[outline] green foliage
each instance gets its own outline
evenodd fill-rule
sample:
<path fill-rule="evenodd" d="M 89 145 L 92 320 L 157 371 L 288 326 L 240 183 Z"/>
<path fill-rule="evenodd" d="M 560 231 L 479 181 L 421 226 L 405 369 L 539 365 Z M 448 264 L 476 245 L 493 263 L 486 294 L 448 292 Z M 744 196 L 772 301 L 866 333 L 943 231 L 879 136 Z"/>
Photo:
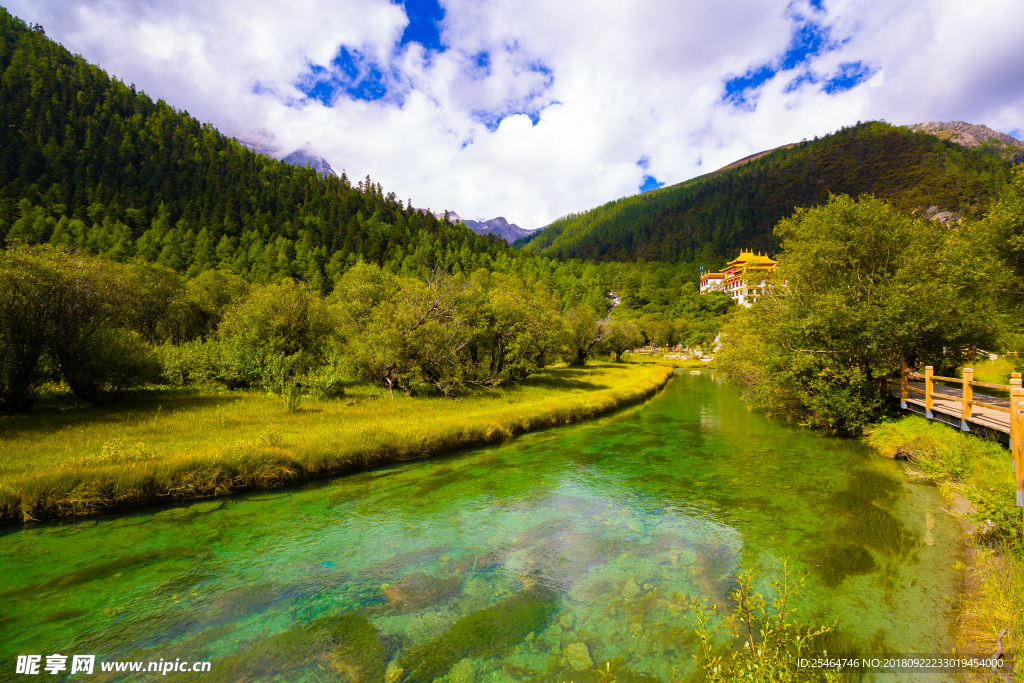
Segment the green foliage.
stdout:
<path fill-rule="evenodd" d="M 236 376 L 246 383 L 283 393 L 290 381 L 318 371 L 325 361 L 335 334 L 335 323 L 332 311 L 318 294 L 291 280 L 285 280 L 277 284 L 253 289 L 250 294 L 229 308 L 219 328 L 219 338 L 233 353 L 239 363 L 235 370 Z"/>
<path fill-rule="evenodd" d="M 773 226 L 797 207 L 809 208 L 826 203 L 831 194 L 873 194 L 906 211 L 923 211 L 932 205 L 969 216 L 979 214 L 988 199 L 997 195 L 1008 177 L 1009 163 L 983 150 L 968 149 L 933 136 L 878 122 L 870 122 L 842 129 L 819 140 L 783 147 L 751 162 L 696 178 L 680 184 L 613 201 L 592 210 L 563 217 L 519 247 L 532 253 L 563 259 L 628 260 L 639 259 L 700 264 L 715 267 L 741 247 L 775 253 L 781 244 L 773 232 Z"/>
<path fill-rule="evenodd" d="M 130 389 L 155 381 L 160 376 L 160 368 L 155 352 L 139 338 L 137 333 L 124 329 L 101 329 L 80 341 L 61 364 L 62 376 L 78 398 L 91 403 L 108 400 Z"/>
<path fill-rule="evenodd" d="M 553 292 L 539 283 L 480 270 L 470 279 L 437 271 L 426 280 L 396 277 L 372 265 L 359 264 L 343 276 L 331 299 L 337 302 L 342 335 L 345 339 L 344 352 L 359 377 L 384 385 L 393 393 L 396 387 L 410 394 L 416 384 L 427 384 L 447 396 L 474 387 L 491 387 L 521 380 L 558 358 L 562 346 L 561 322 Z"/>
<path fill-rule="evenodd" d="M 149 381 L 156 375 L 156 364 L 151 352 L 129 327 L 136 300 L 130 288 L 131 278 L 127 268 L 118 264 L 77 254 L 62 253 L 49 247 L 18 247 L 0 252 L 0 339 L 3 343 L 0 353 L 0 413 L 27 412 L 34 402 L 36 389 L 42 378 L 41 363 L 44 354 L 78 398 L 88 402 L 102 401 L 121 391 Z"/>
<path fill-rule="evenodd" d="M 723 333 L 725 345 L 719 359 L 722 368 L 745 387 L 751 397 L 770 412 L 836 431 L 857 432 L 880 417 L 883 405 L 882 390 L 886 376 L 902 366 L 934 365 L 938 372 L 955 372 L 970 345 L 988 346 L 996 339 L 997 323 L 989 280 L 995 266 L 984 245 L 984 238 L 974 222 L 948 228 L 938 222 L 911 218 L 878 198 L 832 197 L 826 205 L 808 210 L 798 209 L 792 218 L 781 221 L 775 230 L 784 245 L 770 294 L 734 317 Z"/>
<path fill-rule="evenodd" d="M 610 334 L 610 328 L 607 320 L 599 318 L 593 311 L 584 306 L 578 306 L 566 313 L 565 320 L 568 358 L 570 365 L 583 366 L 596 348 Z"/>
<path fill-rule="evenodd" d="M 203 340 L 199 339 L 179 344 L 166 343 L 156 347 L 155 351 L 161 370 L 161 378 L 164 383 L 176 386 L 201 386 L 211 384 L 222 384 L 229 387 L 239 386 L 239 380 L 230 372 L 235 364 L 227 355 L 229 351 L 224 344 L 213 340 Z"/>
<path fill-rule="evenodd" d="M 724 615 L 713 605 L 712 609 L 721 622 L 709 629 L 709 616 L 698 600 L 691 606 L 698 624 L 696 632 L 701 645 L 700 655 L 693 658 L 706 674 L 706 680 L 712 683 L 733 683 L 737 681 L 749 681 L 759 683 L 792 683 L 840 680 L 837 672 L 821 672 L 816 669 L 798 666 L 798 660 L 814 650 L 815 639 L 834 630 L 835 626 L 806 627 L 791 617 L 797 611 L 789 605 L 791 597 L 804 585 L 806 571 L 794 583 L 791 579 L 787 557 L 782 560 L 782 579 L 770 578 L 773 596 L 770 602 L 752 587 L 757 573 L 749 568 L 736 573 L 737 586 L 730 595 L 735 604 L 732 612 Z M 715 634 L 722 629 L 740 645 L 724 656 L 715 647 Z"/>
<path fill-rule="evenodd" d="M 604 341 L 603 347 L 613 354 L 616 362 L 621 362 L 623 353 L 639 346 L 642 340 L 642 334 L 636 323 L 631 320 L 612 320 L 609 324 L 609 332 Z"/>

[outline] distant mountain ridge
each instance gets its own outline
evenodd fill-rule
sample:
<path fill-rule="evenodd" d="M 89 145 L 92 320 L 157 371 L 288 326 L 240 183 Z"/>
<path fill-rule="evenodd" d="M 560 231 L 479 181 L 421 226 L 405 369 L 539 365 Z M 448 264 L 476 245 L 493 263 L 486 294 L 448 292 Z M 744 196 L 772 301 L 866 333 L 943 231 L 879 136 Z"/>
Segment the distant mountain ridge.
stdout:
<path fill-rule="evenodd" d="M 590 210 L 565 216 L 514 246 L 549 258 L 619 261 L 639 260 L 712 264 L 740 249 L 776 253 L 780 245 L 772 230 L 779 220 L 800 207 L 814 207 L 827 201 L 830 194 L 873 194 L 909 213 L 933 210 L 930 215 L 976 216 L 1010 176 L 1011 158 L 1019 152 L 1018 140 L 989 128 L 960 122 L 920 124 L 945 135 L 874 121 L 846 127 L 823 137 L 752 155 L 716 171 L 681 183 L 613 201 Z M 956 135 L 968 145 L 953 141 Z"/>
<path fill-rule="evenodd" d="M 510 245 L 518 239 L 535 234 L 538 230 L 525 229 L 513 223 L 509 223 L 505 218 L 500 216 L 486 221 L 479 221 L 468 219 L 462 219 L 457 213 L 449 211 L 448 216 L 451 223 L 462 223 L 479 235 L 493 234 L 502 238 Z M 444 213 L 437 213 L 434 217 L 443 218 Z"/>

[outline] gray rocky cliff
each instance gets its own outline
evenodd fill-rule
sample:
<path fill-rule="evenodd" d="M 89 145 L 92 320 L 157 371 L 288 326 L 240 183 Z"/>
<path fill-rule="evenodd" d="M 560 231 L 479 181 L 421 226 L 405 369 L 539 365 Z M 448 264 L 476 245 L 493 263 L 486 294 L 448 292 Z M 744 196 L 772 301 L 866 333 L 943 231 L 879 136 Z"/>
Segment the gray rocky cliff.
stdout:
<path fill-rule="evenodd" d="M 935 121 L 915 124 L 909 126 L 911 131 L 928 133 L 961 145 L 967 147 L 978 147 L 984 145 L 989 145 L 999 148 L 1005 158 L 1020 156 L 1019 152 L 1024 149 L 1024 142 L 1006 134 L 994 130 L 985 125 L 956 121 L 945 122 Z"/>

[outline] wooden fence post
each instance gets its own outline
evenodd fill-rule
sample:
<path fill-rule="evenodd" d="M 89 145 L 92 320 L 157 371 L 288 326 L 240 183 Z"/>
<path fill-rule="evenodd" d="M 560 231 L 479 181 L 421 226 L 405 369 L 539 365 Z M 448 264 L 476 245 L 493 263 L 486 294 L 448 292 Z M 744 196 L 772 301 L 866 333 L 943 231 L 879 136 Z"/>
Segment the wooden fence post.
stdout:
<path fill-rule="evenodd" d="M 1021 406 L 1021 400 L 1024 396 L 1024 388 L 1017 386 L 1011 389 L 1011 411 L 1010 415 L 1011 439 L 1011 453 L 1013 460 L 1016 494 L 1016 502 L 1019 507 L 1024 507 L 1024 472 L 1022 472 L 1022 446 L 1021 442 L 1022 430 L 1020 410 Z"/>
<path fill-rule="evenodd" d="M 933 376 L 933 366 L 926 366 L 925 371 L 925 416 L 928 420 L 933 418 L 932 408 L 933 404 L 933 392 L 934 382 L 932 378 Z"/>
<path fill-rule="evenodd" d="M 906 362 L 903 360 L 901 367 L 900 399 L 901 404 L 900 406 L 902 410 L 906 410 L 907 406 L 908 388 L 907 390 L 908 378 L 908 370 Z"/>
<path fill-rule="evenodd" d="M 963 368 L 963 374 L 962 397 L 962 422 L 961 429 L 964 431 L 969 431 L 969 426 L 967 420 L 971 417 L 972 411 L 973 389 L 971 383 L 973 380 L 973 368 Z"/>

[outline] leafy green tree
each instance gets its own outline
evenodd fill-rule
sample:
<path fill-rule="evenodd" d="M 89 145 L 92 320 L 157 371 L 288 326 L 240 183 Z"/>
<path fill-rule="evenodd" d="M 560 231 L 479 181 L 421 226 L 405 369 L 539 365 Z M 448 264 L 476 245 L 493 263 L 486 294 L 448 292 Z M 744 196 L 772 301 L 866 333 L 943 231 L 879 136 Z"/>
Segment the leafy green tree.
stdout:
<path fill-rule="evenodd" d="M 0 413 L 7 415 L 27 412 L 35 402 L 38 388 L 44 378 L 39 368 L 39 360 L 52 333 L 53 323 L 51 309 L 52 293 L 57 287 L 57 274 L 54 267 L 47 260 L 38 258 L 32 250 L 15 248 L 0 252 Z"/>
<path fill-rule="evenodd" d="M 228 271 L 207 270 L 185 283 L 184 304 L 178 314 L 182 317 L 169 323 L 170 330 L 167 337 L 173 340 L 186 340 L 211 337 L 215 334 L 223 317 L 230 306 L 248 295 L 251 285 L 238 275 Z"/>
<path fill-rule="evenodd" d="M 248 295 L 228 309 L 219 327 L 219 337 L 234 353 L 237 376 L 245 382 L 281 393 L 289 383 L 316 372 L 327 359 L 329 350 L 335 341 L 336 327 L 333 311 L 319 295 L 293 280 L 284 280 L 277 284 L 254 287 Z"/>
<path fill-rule="evenodd" d="M 886 377 L 905 362 L 912 366 L 928 364 L 950 373 L 963 362 L 968 345 L 991 345 L 998 329 L 989 279 L 995 266 L 975 223 L 952 227 L 907 216 L 880 199 L 837 196 L 821 207 L 798 211 L 775 228 L 784 248 L 770 290 L 749 311 L 740 313 L 724 329 L 725 346 L 718 357 L 722 368 L 748 389 L 749 394 L 768 410 L 833 430 L 855 433 L 881 414 Z"/>
<path fill-rule="evenodd" d="M 561 318 L 558 313 L 558 299 L 543 283 L 486 271 L 482 269 L 473 274 L 472 285 L 466 292 L 460 305 L 474 327 L 474 335 L 462 356 L 462 362 L 470 375 L 477 379 L 495 378 L 504 383 L 520 381 L 555 360 L 560 352 L 564 337 Z"/>
<path fill-rule="evenodd" d="M 576 306 L 563 316 L 566 332 L 566 347 L 570 365 L 577 366 L 583 366 L 596 348 L 610 333 L 608 320 L 599 318 L 589 306 Z"/>
<path fill-rule="evenodd" d="M 615 362 L 621 362 L 623 353 L 639 346 L 643 339 L 642 332 L 634 320 L 622 320 L 612 319 L 609 325 L 609 333 L 604 341 L 604 345 L 614 356 Z"/>
<path fill-rule="evenodd" d="M 997 201 L 992 206 L 980 224 L 987 241 L 990 253 L 994 254 L 1003 267 L 993 274 L 992 285 L 999 290 L 1003 311 L 1008 317 L 1004 345 L 1018 351 L 1024 351 L 1024 325 L 1022 317 L 1024 310 L 1024 165 L 1016 165 L 1010 181 L 1002 190 Z"/>
<path fill-rule="evenodd" d="M 5 413 L 24 412 L 31 409 L 41 377 L 40 364 L 44 353 L 78 398 L 88 402 L 102 401 L 121 391 L 153 379 L 156 371 L 155 359 L 138 336 L 128 330 L 134 301 L 127 285 L 129 278 L 125 267 L 106 260 L 58 251 L 48 246 L 15 247 L 0 254 L 0 411 Z"/>

